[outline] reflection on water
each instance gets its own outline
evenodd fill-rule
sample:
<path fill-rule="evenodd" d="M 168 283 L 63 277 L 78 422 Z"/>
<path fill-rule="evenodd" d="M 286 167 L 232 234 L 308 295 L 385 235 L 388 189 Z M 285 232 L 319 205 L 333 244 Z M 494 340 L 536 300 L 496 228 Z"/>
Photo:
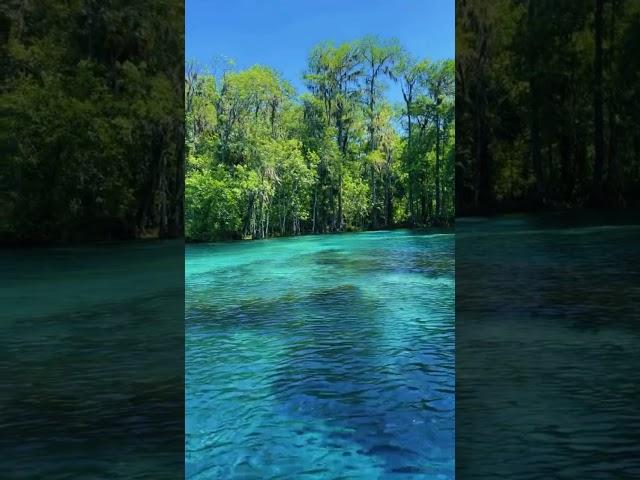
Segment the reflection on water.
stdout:
<path fill-rule="evenodd" d="M 640 396 L 640 325 L 637 320 L 640 301 L 640 224 L 626 216 L 566 215 L 558 214 L 541 216 L 510 216 L 476 221 L 456 221 L 456 473 L 458 480 L 507 478 L 512 479 L 556 478 L 561 479 L 619 479 L 640 477 L 640 419 L 638 403 Z"/>
<path fill-rule="evenodd" d="M 186 298 L 187 336 L 186 359 L 187 394 L 186 455 L 187 478 L 262 479 L 402 479 L 453 478 L 454 412 L 453 235 L 422 235 L 405 231 L 320 236 L 241 243 L 191 246 L 187 247 Z"/>
<path fill-rule="evenodd" d="M 143 242 L 131 244 L 76 248 L 60 248 L 4 251 L 0 255 L 2 278 L 0 301 L 2 305 L 0 365 L 2 384 L 0 392 L 0 479 L 61 479 L 80 478 L 103 479 L 176 479 L 182 477 L 184 466 L 184 343 L 183 242 Z"/>

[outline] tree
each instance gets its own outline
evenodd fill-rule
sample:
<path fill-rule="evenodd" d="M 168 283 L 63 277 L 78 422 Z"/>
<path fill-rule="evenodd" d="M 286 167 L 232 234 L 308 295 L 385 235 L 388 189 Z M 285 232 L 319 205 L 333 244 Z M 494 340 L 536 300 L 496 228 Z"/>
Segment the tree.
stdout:
<path fill-rule="evenodd" d="M 168 0 L 138 2 L 134 5 L 123 1 L 102 2 L 88 1 L 64 3 L 45 0 L 41 2 L 19 2 L 0 14 L 3 29 L 0 106 L 3 124 L 0 134 L 3 194 L 0 200 L 0 238 L 10 241 L 53 242 L 150 236 L 169 237 L 181 235 L 183 223 L 184 151 L 183 83 L 181 78 L 183 42 L 182 3 Z"/>
<path fill-rule="evenodd" d="M 421 60 L 410 68 L 402 64 L 398 42 L 368 38 L 340 44 L 322 43 L 311 50 L 304 78 L 308 91 L 298 96 L 288 83 L 269 67 L 254 66 L 244 70 L 228 69 L 218 74 L 191 63 L 185 71 L 187 146 L 187 194 L 194 196 L 187 201 L 187 238 L 194 240 L 213 240 L 221 238 L 261 238 L 308 233 L 323 233 L 402 225 L 416 226 L 448 221 L 453 215 L 453 196 L 453 186 L 445 187 L 446 182 L 453 182 L 453 140 L 452 62 L 437 62 L 428 83 L 429 62 Z M 390 104 L 385 98 L 385 80 L 401 78 L 406 94 L 404 109 Z M 417 203 L 410 196 L 417 191 L 424 201 L 420 219 L 408 214 Z M 420 131 L 414 131 L 414 117 L 420 125 Z M 437 198 L 437 213 L 430 205 Z M 401 118 L 408 118 L 408 125 L 402 125 Z"/>

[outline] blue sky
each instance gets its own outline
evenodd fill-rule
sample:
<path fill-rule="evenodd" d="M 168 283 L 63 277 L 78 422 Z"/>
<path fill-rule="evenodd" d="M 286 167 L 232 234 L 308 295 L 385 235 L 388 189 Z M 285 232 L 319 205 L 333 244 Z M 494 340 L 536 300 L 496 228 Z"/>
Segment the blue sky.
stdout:
<path fill-rule="evenodd" d="M 439 59 L 455 57 L 454 0 L 186 0 L 186 57 L 208 65 L 216 57 L 222 55 L 234 59 L 238 68 L 245 68 L 255 64 L 267 65 L 278 71 L 300 91 L 304 89 L 302 75 L 311 47 L 322 41 L 331 40 L 336 43 L 353 40 L 368 34 L 389 38 L 397 37 L 402 45 L 419 58 Z M 393 102 L 401 100 L 398 88 L 390 85 L 389 96 Z"/>

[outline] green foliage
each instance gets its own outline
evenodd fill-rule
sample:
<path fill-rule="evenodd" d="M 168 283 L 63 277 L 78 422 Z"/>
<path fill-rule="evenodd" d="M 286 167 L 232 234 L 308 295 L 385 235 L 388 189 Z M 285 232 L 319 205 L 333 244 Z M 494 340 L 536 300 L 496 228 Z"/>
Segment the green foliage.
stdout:
<path fill-rule="evenodd" d="M 241 201 L 241 189 L 237 186 L 239 182 L 224 169 L 219 167 L 210 171 L 199 171 L 191 173 L 186 179 L 185 184 L 186 211 L 185 222 L 185 227 L 190 237 L 202 240 L 210 240 L 216 238 L 233 238 L 241 227 L 239 222 Z"/>
<path fill-rule="evenodd" d="M 44 0 L 39 2 L 23 2 L 22 6 L 0 13 L 8 29 L 1 47 L 0 134 L 1 167 L 0 238 L 13 241 L 59 241 L 148 235 L 171 236 L 180 234 L 183 220 L 182 207 L 183 150 L 181 80 L 174 67 L 182 61 L 182 3 L 171 0 L 128 2 L 114 0 L 105 2 L 83 1 L 60 2 Z"/>
<path fill-rule="evenodd" d="M 620 0 L 578 0 L 571 2 L 548 2 L 501 0 L 490 2 L 467 0 L 456 12 L 457 81 L 459 103 L 458 120 L 460 126 L 456 157 L 458 208 L 466 212 L 591 206 L 596 207 L 620 207 L 640 204 L 640 144 L 635 139 L 640 126 L 639 77 L 640 3 Z"/>
<path fill-rule="evenodd" d="M 395 81 L 407 65 L 398 42 L 368 37 L 358 41 L 336 45 L 324 43 L 312 48 L 304 78 L 309 91 L 298 96 L 289 84 L 268 67 L 256 66 L 240 71 L 227 70 L 214 74 L 193 63 L 187 65 L 185 79 L 185 121 L 187 135 L 186 234 L 188 239 L 203 241 L 234 238 L 253 238 L 401 226 L 414 226 L 453 219 L 453 62 L 421 62 L 415 66 L 415 80 L 411 90 L 416 100 L 410 110 L 390 105 L 383 95 L 388 81 Z M 402 120 L 411 115 L 418 128 L 408 131 Z M 415 196 L 408 200 L 408 191 L 415 192 Z"/>

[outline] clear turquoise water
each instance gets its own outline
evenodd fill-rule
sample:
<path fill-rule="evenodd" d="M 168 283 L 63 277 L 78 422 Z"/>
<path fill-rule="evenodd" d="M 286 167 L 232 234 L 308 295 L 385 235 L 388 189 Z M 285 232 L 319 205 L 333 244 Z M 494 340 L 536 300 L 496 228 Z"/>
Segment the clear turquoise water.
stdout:
<path fill-rule="evenodd" d="M 186 249 L 186 474 L 190 479 L 449 479 L 454 475 L 454 235 L 396 231 L 293 238 L 222 244 L 192 245 Z"/>

